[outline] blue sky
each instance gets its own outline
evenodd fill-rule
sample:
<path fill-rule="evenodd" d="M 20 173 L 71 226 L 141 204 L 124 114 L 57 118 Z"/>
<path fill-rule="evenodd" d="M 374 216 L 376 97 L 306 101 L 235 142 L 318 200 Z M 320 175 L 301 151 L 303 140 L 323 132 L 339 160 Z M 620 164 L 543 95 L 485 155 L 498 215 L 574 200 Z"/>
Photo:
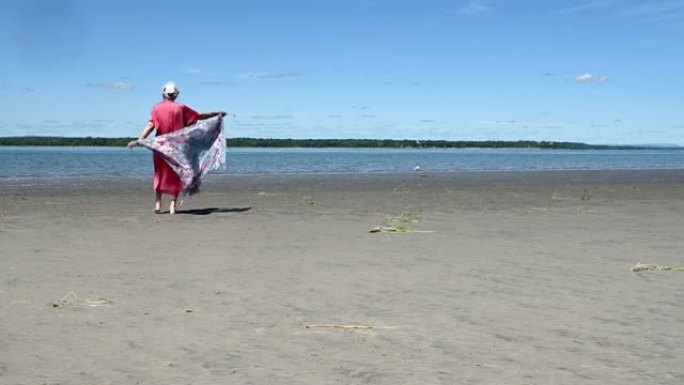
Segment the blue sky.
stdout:
<path fill-rule="evenodd" d="M 228 137 L 294 138 L 368 138 L 478 140 L 540 140 L 619 144 L 663 143 L 684 145 L 684 0 L 526 0 L 457 1 L 427 0 L 265 1 L 165 1 L 5 0 L 0 15 L 0 106 L 0 136 L 33 135 L 131 137 L 140 133 L 165 81 L 174 80 L 182 91 L 178 101 L 200 111 L 225 110 L 236 115 L 228 119 Z"/>

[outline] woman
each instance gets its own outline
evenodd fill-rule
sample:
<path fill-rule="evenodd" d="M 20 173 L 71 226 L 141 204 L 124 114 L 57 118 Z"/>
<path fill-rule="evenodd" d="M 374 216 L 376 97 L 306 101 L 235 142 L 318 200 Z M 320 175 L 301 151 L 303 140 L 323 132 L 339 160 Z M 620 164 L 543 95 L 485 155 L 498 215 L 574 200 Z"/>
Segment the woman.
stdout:
<path fill-rule="evenodd" d="M 139 140 L 145 139 L 150 133 L 156 129 L 156 136 L 176 131 L 197 122 L 197 120 L 207 119 L 218 115 L 225 116 L 226 112 L 217 112 L 199 113 L 188 107 L 175 101 L 179 94 L 179 90 L 172 81 L 163 86 L 162 91 L 163 100 L 152 108 L 150 119 L 140 135 Z M 175 214 L 177 198 L 183 188 L 180 178 L 175 172 L 158 153 L 153 152 L 154 171 L 155 213 L 160 213 L 162 204 L 162 193 L 172 196 L 169 208 L 170 214 Z M 137 147 L 139 141 L 135 140 L 128 143 L 129 148 Z"/>

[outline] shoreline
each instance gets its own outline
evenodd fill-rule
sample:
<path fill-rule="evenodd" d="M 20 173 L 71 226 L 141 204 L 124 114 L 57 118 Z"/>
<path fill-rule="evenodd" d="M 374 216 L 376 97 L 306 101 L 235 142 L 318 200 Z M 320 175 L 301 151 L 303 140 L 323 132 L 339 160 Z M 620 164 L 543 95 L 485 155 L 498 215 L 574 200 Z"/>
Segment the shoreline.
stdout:
<path fill-rule="evenodd" d="M 450 187 L 484 186 L 501 184 L 513 186 L 535 185 L 542 186 L 555 185 L 657 183 L 675 183 L 684 182 L 684 169 L 628 169 L 624 170 L 581 170 L 481 171 L 433 172 L 426 171 L 410 172 L 345 173 L 239 174 L 209 174 L 204 182 L 202 191 L 234 191 L 273 188 L 288 190 L 305 187 L 310 189 L 322 191 L 331 190 L 346 190 L 396 187 L 402 184 Z M 90 191 L 108 191 L 115 193 L 145 191 L 151 183 L 152 175 L 131 177 L 113 176 L 46 178 L 22 178 L 0 179 L 0 196 L 16 194 L 37 195 L 49 195 L 54 192 L 61 194 L 86 194 Z"/>

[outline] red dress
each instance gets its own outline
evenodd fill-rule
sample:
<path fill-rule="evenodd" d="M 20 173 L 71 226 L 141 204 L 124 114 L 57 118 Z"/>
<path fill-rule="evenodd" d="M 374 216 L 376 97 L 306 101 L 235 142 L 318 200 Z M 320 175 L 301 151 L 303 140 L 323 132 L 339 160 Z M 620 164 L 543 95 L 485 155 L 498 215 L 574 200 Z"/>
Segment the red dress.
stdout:
<path fill-rule="evenodd" d="M 166 134 L 196 123 L 199 117 L 199 113 L 188 107 L 182 104 L 166 99 L 155 105 L 152 110 L 150 120 L 154 125 L 157 135 Z M 154 173 L 154 191 L 158 193 L 163 193 L 176 196 L 181 192 L 183 187 L 180 178 L 159 154 L 153 151 Z"/>

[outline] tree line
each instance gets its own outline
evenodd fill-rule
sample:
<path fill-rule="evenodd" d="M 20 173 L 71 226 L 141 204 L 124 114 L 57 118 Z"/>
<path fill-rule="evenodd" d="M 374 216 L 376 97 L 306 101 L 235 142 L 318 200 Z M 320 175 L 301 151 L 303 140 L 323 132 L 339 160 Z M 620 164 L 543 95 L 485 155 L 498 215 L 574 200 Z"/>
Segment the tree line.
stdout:
<path fill-rule="evenodd" d="M 642 146 L 624 146 L 596 145 L 574 142 L 540 141 L 521 140 L 517 141 L 478 141 L 416 140 L 405 139 L 401 140 L 391 139 L 282 139 L 260 138 L 230 138 L 226 140 L 227 147 L 304 148 L 432 148 L 456 149 L 473 148 L 519 148 L 584 150 L 597 149 L 630 149 L 647 148 Z M 27 136 L 19 137 L 0 137 L 0 146 L 79 146 L 102 147 L 122 147 L 135 138 L 68 137 Z"/>

